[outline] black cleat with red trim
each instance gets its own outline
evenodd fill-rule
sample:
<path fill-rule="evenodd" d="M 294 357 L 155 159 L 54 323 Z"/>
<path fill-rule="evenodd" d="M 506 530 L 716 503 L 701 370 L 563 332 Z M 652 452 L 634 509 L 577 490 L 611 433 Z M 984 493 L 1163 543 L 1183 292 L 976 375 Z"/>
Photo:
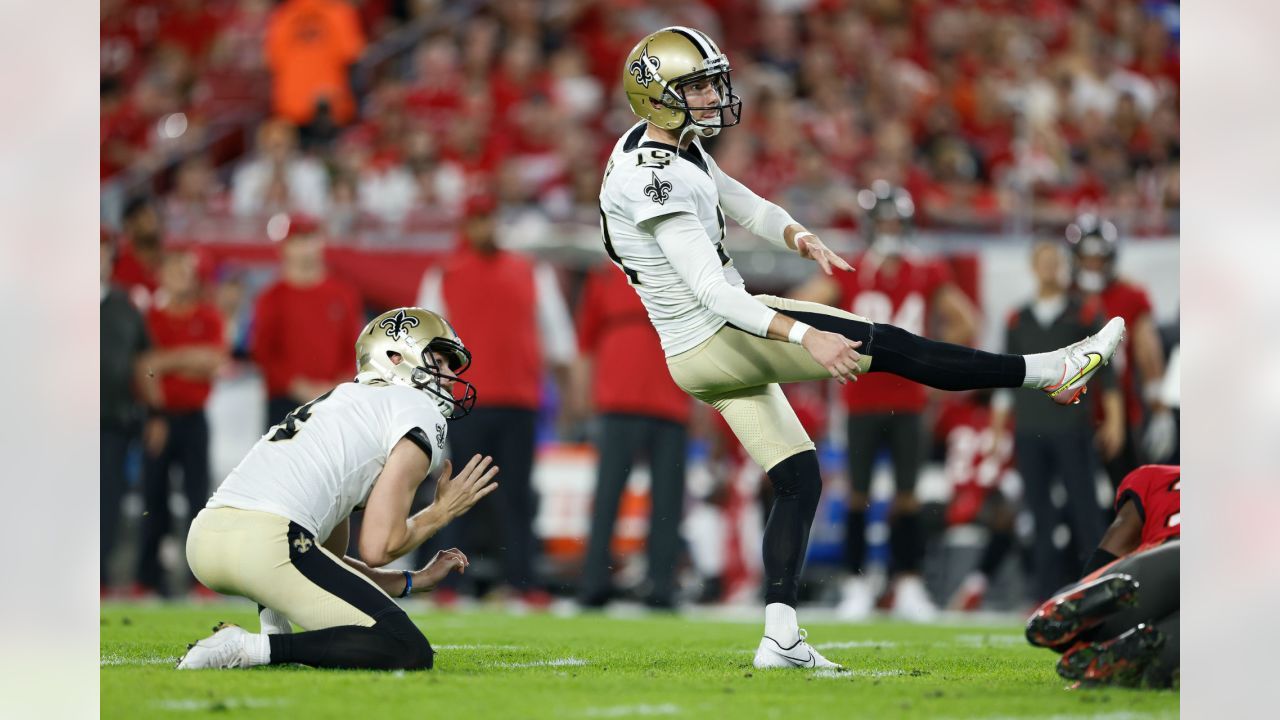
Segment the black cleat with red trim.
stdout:
<path fill-rule="evenodd" d="M 1085 685 L 1096 684 L 1113 684 L 1127 686 L 1138 686 L 1148 666 L 1158 656 L 1166 638 L 1156 627 L 1145 624 L 1140 624 L 1112 639 L 1094 643 L 1080 642 L 1064 653 L 1057 666 L 1058 674 L 1065 679 L 1082 681 Z"/>
<path fill-rule="evenodd" d="M 1027 623 L 1026 636 L 1030 643 L 1037 646 L 1052 648 L 1070 642 L 1082 632 L 1099 624 L 1108 616 L 1122 608 L 1131 606 L 1136 602 L 1138 583 L 1132 576 L 1120 573 L 1112 573 L 1072 588 L 1069 592 L 1046 601 L 1032 616 Z"/>

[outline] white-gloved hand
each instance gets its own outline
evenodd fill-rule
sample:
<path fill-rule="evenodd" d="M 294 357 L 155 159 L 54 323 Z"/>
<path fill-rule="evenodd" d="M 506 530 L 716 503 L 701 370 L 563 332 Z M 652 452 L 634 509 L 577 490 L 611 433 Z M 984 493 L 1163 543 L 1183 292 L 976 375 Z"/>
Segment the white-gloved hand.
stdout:
<path fill-rule="evenodd" d="M 264 608 L 260 613 L 260 629 L 261 633 L 269 635 L 282 634 L 291 634 L 293 630 L 290 621 L 284 614 L 269 608 Z"/>
<path fill-rule="evenodd" d="M 1176 423 L 1172 412 L 1166 409 L 1162 409 L 1151 416 L 1142 442 L 1149 461 L 1155 463 L 1160 462 L 1170 457 L 1178 445 L 1178 436 Z"/>

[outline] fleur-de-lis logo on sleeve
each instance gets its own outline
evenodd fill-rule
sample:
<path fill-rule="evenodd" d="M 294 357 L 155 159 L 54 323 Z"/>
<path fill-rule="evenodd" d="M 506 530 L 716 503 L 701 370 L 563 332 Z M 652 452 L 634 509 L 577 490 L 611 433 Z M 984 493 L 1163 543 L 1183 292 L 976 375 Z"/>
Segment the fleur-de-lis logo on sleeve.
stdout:
<path fill-rule="evenodd" d="M 663 180 L 657 176 L 656 171 L 652 173 L 652 183 L 644 188 L 644 193 L 654 202 L 662 206 L 670 196 L 673 185 L 669 181 Z"/>

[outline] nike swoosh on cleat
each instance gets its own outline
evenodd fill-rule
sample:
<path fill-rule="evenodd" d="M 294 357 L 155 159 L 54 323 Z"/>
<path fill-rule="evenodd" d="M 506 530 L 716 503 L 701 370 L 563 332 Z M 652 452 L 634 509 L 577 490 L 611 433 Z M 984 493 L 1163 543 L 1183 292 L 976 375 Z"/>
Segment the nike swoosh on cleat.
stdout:
<path fill-rule="evenodd" d="M 1071 378 L 1061 383 L 1058 387 L 1049 393 L 1050 397 L 1055 397 L 1082 377 L 1097 367 L 1102 361 L 1102 356 L 1098 353 L 1087 353 L 1088 363 Z"/>
<path fill-rule="evenodd" d="M 807 665 L 816 664 L 812 652 L 810 652 L 805 658 L 791 656 L 779 651 L 774 651 L 781 656 L 793 662 L 803 665 Z"/>

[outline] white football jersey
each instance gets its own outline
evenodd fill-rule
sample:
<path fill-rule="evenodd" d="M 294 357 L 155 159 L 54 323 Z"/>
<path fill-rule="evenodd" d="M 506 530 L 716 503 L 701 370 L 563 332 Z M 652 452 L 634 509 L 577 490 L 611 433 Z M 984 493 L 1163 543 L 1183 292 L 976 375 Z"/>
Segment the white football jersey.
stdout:
<path fill-rule="evenodd" d="M 284 421 L 267 432 L 223 482 L 206 505 L 211 508 L 228 507 L 273 513 L 300 524 L 323 542 L 353 510 L 364 505 L 394 446 L 408 434 L 423 449 L 430 448 L 430 472 L 436 471 L 443 462 L 448 423 L 427 393 L 400 385 L 345 383 L 295 410 Z"/>
<path fill-rule="evenodd" d="M 745 283 L 724 248 L 725 220 L 716 179 L 724 176 L 696 137 L 684 151 L 645 137 L 646 122 L 640 122 L 628 131 L 614 147 L 606 169 L 600 195 L 602 233 L 607 253 L 614 262 L 619 264 L 638 293 L 657 332 L 668 358 L 698 345 L 726 324 L 726 319 L 704 306 L 659 246 L 652 231 L 645 231 L 644 222 L 676 212 L 691 212 L 703 226 L 720 259 L 726 282 L 740 289 Z"/>

